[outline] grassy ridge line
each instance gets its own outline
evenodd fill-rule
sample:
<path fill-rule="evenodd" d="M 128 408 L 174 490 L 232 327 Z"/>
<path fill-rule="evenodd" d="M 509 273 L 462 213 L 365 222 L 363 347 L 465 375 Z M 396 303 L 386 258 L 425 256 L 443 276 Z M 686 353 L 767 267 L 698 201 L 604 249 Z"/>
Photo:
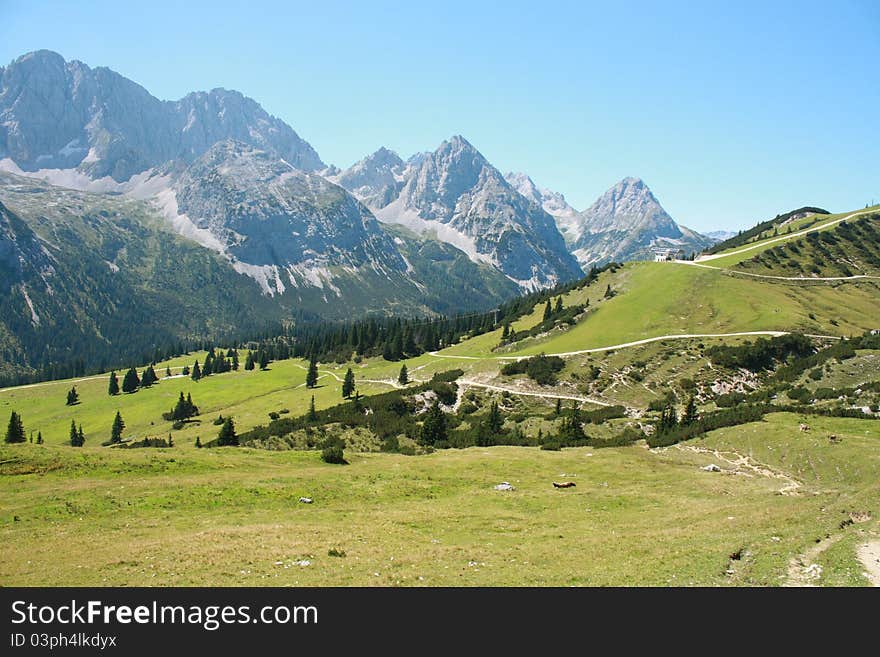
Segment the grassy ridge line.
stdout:
<path fill-rule="evenodd" d="M 742 275 L 757 278 L 782 281 L 805 282 L 810 282 L 814 281 L 819 282 L 825 281 L 832 282 L 840 282 L 864 280 L 880 280 L 880 276 L 862 274 L 849 276 L 837 277 L 788 277 L 762 274 L 714 266 L 691 261 L 674 261 L 674 264 L 679 264 L 697 267 L 724 272 L 730 275 Z"/>
<path fill-rule="evenodd" d="M 877 206 L 846 215 L 818 225 L 812 226 L 807 229 L 764 240 L 749 246 L 722 253 L 696 257 L 695 262 L 703 262 L 736 256 L 756 249 L 765 248 L 773 244 L 785 241 L 805 235 L 810 232 L 824 230 L 832 227 L 844 221 L 860 215 L 872 213 L 877 211 Z M 734 261 L 728 264 L 735 264 Z"/>
<path fill-rule="evenodd" d="M 679 334 L 658 336 L 630 342 L 613 345 L 566 352 L 548 353 L 547 356 L 557 356 L 561 357 L 609 351 L 648 344 L 654 342 L 673 339 L 689 339 L 758 336 L 767 336 L 776 337 L 790 333 L 789 331 L 780 331 L 767 330 L 763 331 L 753 331 L 729 333 L 703 334 Z M 437 352 L 429 352 L 429 355 L 441 358 L 473 360 L 500 360 L 517 361 L 525 359 L 530 356 L 480 356 L 448 355 Z M 812 336 L 834 339 L 839 339 L 838 336 Z"/>

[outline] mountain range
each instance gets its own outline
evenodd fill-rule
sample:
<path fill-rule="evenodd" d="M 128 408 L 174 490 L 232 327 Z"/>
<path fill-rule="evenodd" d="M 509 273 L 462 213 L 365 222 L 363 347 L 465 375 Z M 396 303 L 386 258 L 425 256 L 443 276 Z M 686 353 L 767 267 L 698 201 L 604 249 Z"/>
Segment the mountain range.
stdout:
<path fill-rule="evenodd" d="M 651 257 L 651 249 L 663 245 L 698 251 L 713 241 L 676 224 L 641 180 L 626 178 L 581 213 L 570 206 L 561 194 L 538 188 L 525 173 L 502 175 L 465 137 L 453 136 L 435 149 L 404 159 L 384 147 L 344 171 L 324 163 L 314 148 L 289 126 L 237 91 L 221 89 L 191 93 L 176 101 L 160 101 L 142 87 L 105 67 L 93 68 L 46 50 L 26 54 L 0 70 L 0 272 L 0 301 L 6 310 L 0 333 L 3 361 L 20 361 L 23 368 L 45 367 L 71 355 L 50 351 L 34 354 L 47 326 L 64 326 L 101 345 L 108 357 L 128 355 L 98 318 L 82 319 L 96 308 L 82 298 L 83 293 L 99 299 L 112 288 L 117 296 L 105 300 L 116 308 L 132 305 L 159 312 L 155 301 L 161 297 L 170 313 L 188 312 L 192 299 L 173 298 L 200 289 L 198 279 L 169 290 L 164 276 L 154 277 L 155 260 L 137 246 L 149 242 L 187 276 L 195 275 L 180 259 L 199 252 L 203 294 L 219 298 L 230 288 L 240 304 L 233 312 L 274 322 L 298 312 L 331 319 L 367 314 L 453 312 L 490 307 L 503 298 L 573 280 L 589 266 L 615 260 Z M 154 331 L 156 340 L 236 328 L 231 316 L 225 321 L 196 320 Z M 60 271 L 81 281 L 61 295 Z M 228 313 L 208 303 L 216 319 Z"/>

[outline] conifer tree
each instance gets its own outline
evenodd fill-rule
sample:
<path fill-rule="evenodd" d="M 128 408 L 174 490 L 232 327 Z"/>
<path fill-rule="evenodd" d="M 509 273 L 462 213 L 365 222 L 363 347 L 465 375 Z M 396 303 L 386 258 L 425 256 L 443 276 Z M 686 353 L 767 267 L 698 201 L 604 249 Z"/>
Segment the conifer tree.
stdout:
<path fill-rule="evenodd" d="M 85 438 L 81 424 L 78 429 L 75 423 L 72 419 L 70 433 L 70 442 L 71 446 L 78 447 L 83 447 L 85 440 Z"/>
<path fill-rule="evenodd" d="M 12 411 L 9 422 L 5 438 L 5 443 L 21 443 L 26 442 L 26 437 L 21 417 L 17 412 Z"/>
<path fill-rule="evenodd" d="M 184 365 L 182 369 L 182 375 L 185 376 L 189 376 L 190 374 L 190 368 L 188 365 Z"/>
<path fill-rule="evenodd" d="M 545 307 L 543 315 L 543 321 L 546 322 L 551 318 L 552 314 L 552 308 L 550 300 L 548 300 Z"/>
<path fill-rule="evenodd" d="M 423 444 L 429 445 L 433 445 L 438 442 L 447 440 L 448 435 L 447 430 L 445 414 L 439 406 L 439 401 L 435 399 L 434 403 L 425 414 L 425 419 L 420 431 L 420 439 Z"/>
<path fill-rule="evenodd" d="M 218 435 L 217 445 L 222 446 L 230 446 L 239 444 L 235 429 L 234 422 L 232 417 L 227 417 L 224 422 Z"/>
<path fill-rule="evenodd" d="M 306 377 L 306 387 L 311 388 L 316 388 L 318 380 L 318 375 L 317 362 L 313 355 L 310 361 Z"/>
<path fill-rule="evenodd" d="M 401 368 L 399 374 L 398 379 L 398 383 L 404 386 L 409 383 L 408 372 L 406 364 L 404 363 Z"/>
<path fill-rule="evenodd" d="M 253 356 L 253 354 L 250 350 L 247 355 L 244 368 L 246 371 L 250 371 L 254 370 L 255 366 L 255 362 Z"/>
<path fill-rule="evenodd" d="M 120 393 L 120 389 L 117 376 L 115 372 L 116 371 L 112 371 L 109 378 L 108 395 L 114 396 Z"/>
<path fill-rule="evenodd" d="M 40 445 L 43 444 L 43 439 L 41 431 L 38 431 L 36 440 L 36 444 Z"/>
<path fill-rule="evenodd" d="M 110 443 L 117 443 L 121 442 L 122 435 L 125 425 L 121 413 L 117 411 L 111 430 L 111 434 Z"/>
<path fill-rule="evenodd" d="M 490 411 L 486 421 L 487 427 L 492 434 L 501 434 L 503 427 L 503 419 L 497 402 L 493 401 L 490 407 Z"/>
<path fill-rule="evenodd" d="M 141 377 L 140 383 L 140 387 L 145 388 L 151 386 L 159 380 L 152 365 L 149 365 L 144 371 Z"/>
<path fill-rule="evenodd" d="M 195 442 L 195 447 L 198 448 L 202 448 L 202 444 L 199 436 L 197 436 Z"/>
<path fill-rule="evenodd" d="M 345 375 L 342 387 L 342 396 L 347 399 L 351 397 L 354 392 L 355 388 L 355 377 L 353 371 L 349 367 Z"/>
<path fill-rule="evenodd" d="M 562 296 L 561 296 L 557 298 L 554 310 L 555 313 L 561 313 L 563 310 L 563 305 Z"/>
<path fill-rule="evenodd" d="M 688 425 L 697 421 L 698 417 L 697 409 L 695 399 L 693 395 L 691 395 L 688 400 L 684 412 L 680 421 L 680 425 Z"/>
<path fill-rule="evenodd" d="M 167 378 L 172 376 L 172 374 L 170 368 L 171 367 L 166 367 L 165 376 Z"/>
<path fill-rule="evenodd" d="M 232 350 L 232 364 L 231 366 L 233 371 L 238 371 L 240 366 L 237 350 Z"/>
<path fill-rule="evenodd" d="M 202 375 L 200 366 L 197 360 L 195 362 L 192 369 L 191 377 L 193 381 L 199 381 Z"/>
<path fill-rule="evenodd" d="M 318 418 L 316 411 L 315 404 L 315 400 L 314 395 L 312 395 L 309 408 L 307 417 L 309 421 L 316 421 Z"/>
<path fill-rule="evenodd" d="M 510 336 L 510 324 L 506 321 L 503 326 L 503 329 L 501 339 L 504 341 L 508 340 Z"/>
<path fill-rule="evenodd" d="M 561 398 L 557 398 L 556 400 L 555 407 L 555 416 L 559 417 L 561 415 L 562 411 L 562 402 Z"/>
<path fill-rule="evenodd" d="M 606 288 L 606 290 L 604 294 L 604 298 L 608 299 L 614 296 L 614 293 L 609 283 Z"/>
<path fill-rule="evenodd" d="M 67 398 L 66 405 L 71 406 L 76 405 L 79 401 L 79 396 L 75 386 L 74 386 L 67 392 Z"/>
<path fill-rule="evenodd" d="M 201 369 L 201 373 L 202 377 L 206 377 L 211 375 L 214 369 L 214 362 L 213 349 L 206 354 L 204 364 Z"/>
<path fill-rule="evenodd" d="M 132 366 L 126 373 L 123 379 L 122 386 L 122 391 L 125 393 L 130 393 L 135 391 L 138 389 L 140 382 L 136 369 Z"/>
<path fill-rule="evenodd" d="M 261 350 L 259 356 L 259 364 L 260 370 L 266 370 L 270 361 L 268 354 L 265 350 Z"/>

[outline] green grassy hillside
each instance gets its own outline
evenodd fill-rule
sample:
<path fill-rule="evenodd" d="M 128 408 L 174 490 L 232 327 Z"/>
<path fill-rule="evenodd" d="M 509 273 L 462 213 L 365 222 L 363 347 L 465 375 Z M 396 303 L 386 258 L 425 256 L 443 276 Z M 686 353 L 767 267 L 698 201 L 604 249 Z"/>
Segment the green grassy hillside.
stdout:
<path fill-rule="evenodd" d="M 27 445 L 0 448 L 0 544 L 5 546 L 0 575 L 2 585 L 515 585 L 779 585 L 788 581 L 790 562 L 827 534 L 842 538 L 834 551 L 815 557 L 825 567 L 817 583 L 865 585 L 853 547 L 877 532 L 877 521 L 840 527 L 851 513 L 879 513 L 880 451 L 866 421 L 829 418 L 814 423 L 809 438 L 798 432 L 799 416 L 779 413 L 763 422 L 713 433 L 693 449 L 680 447 L 649 451 L 640 446 L 603 450 L 573 449 L 555 453 L 526 448 L 448 450 L 420 457 L 380 454 L 353 455 L 349 467 L 323 465 L 314 452 L 269 452 L 244 449 L 115 451 Z M 550 484 L 561 477 L 576 482 L 578 487 L 560 492 Z M 492 490 L 501 480 L 514 484 L 515 491 Z M 721 465 L 721 474 L 700 470 L 708 462 Z M 843 438 L 837 445 L 827 441 L 828 432 Z M 299 504 L 299 496 L 313 497 L 314 504 Z"/>

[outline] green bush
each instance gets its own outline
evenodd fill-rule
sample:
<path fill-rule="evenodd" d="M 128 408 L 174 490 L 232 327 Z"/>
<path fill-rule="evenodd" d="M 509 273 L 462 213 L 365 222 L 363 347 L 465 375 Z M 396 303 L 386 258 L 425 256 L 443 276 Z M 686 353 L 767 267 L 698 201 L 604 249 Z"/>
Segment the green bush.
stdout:
<path fill-rule="evenodd" d="M 344 452 L 342 448 L 337 446 L 330 446 L 324 448 L 321 453 L 321 458 L 325 463 L 334 464 L 348 464 L 344 457 Z"/>

